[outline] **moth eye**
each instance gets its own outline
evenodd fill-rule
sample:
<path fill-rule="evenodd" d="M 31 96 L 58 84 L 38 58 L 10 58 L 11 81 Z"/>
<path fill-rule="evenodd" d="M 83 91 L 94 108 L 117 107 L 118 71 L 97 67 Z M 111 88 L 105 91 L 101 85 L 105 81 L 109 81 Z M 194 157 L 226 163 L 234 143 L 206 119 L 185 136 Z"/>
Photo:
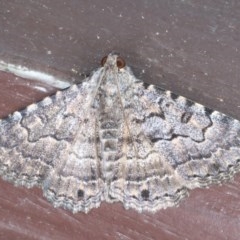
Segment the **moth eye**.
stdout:
<path fill-rule="evenodd" d="M 119 69 L 124 68 L 126 64 L 124 60 L 120 57 L 117 57 L 117 66 Z"/>
<path fill-rule="evenodd" d="M 109 56 L 104 56 L 101 61 L 101 66 L 104 66 L 107 60 L 107 57 Z"/>

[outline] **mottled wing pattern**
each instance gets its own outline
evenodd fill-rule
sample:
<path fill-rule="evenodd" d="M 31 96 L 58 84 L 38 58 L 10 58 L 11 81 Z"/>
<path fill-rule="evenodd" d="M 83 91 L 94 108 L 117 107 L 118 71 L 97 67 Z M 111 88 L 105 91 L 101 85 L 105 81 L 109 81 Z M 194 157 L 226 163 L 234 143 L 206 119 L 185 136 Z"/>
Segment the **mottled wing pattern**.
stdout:
<path fill-rule="evenodd" d="M 23 111 L 17 112 L 7 118 L 0 121 L 0 175 L 5 179 L 13 182 L 17 185 L 21 185 L 29 187 L 36 185 L 40 185 L 43 189 L 44 195 L 56 206 L 61 206 L 70 209 L 74 212 L 79 211 L 83 211 L 87 212 L 90 208 L 98 206 L 102 200 L 103 184 L 99 174 L 99 167 L 97 163 L 96 154 L 95 128 L 96 124 L 96 109 L 90 107 L 93 95 L 96 90 L 100 72 L 96 72 L 92 77 L 79 85 L 75 85 L 64 91 L 58 92 L 51 97 L 48 97 L 36 104 L 32 104 Z"/>
<path fill-rule="evenodd" d="M 184 197 L 188 194 L 188 189 L 207 186 L 213 183 L 219 183 L 232 177 L 240 168 L 240 122 L 219 112 L 211 110 L 201 105 L 167 91 L 162 90 L 153 85 L 144 84 L 132 76 L 131 72 L 128 72 L 129 76 L 124 78 L 119 74 L 119 82 L 123 104 L 123 110 L 126 116 L 126 122 L 129 126 L 131 139 L 128 139 L 127 147 L 123 150 L 125 158 L 122 165 L 122 169 L 117 180 L 112 183 L 111 194 L 121 200 L 126 208 L 132 207 L 141 212 L 145 210 L 154 212 L 159 209 L 175 205 Z M 126 78 L 129 84 L 125 83 Z"/>
<path fill-rule="evenodd" d="M 10 116 L 0 121 L 0 175 L 5 179 L 13 182 L 17 185 L 31 187 L 35 185 L 40 185 L 46 198 L 56 206 L 61 206 L 74 212 L 82 211 L 87 212 L 94 207 L 98 207 L 103 199 L 109 202 L 121 201 L 126 208 L 133 208 L 140 212 L 146 210 L 152 212 L 162 208 L 177 205 L 181 199 L 188 195 L 188 190 L 198 187 L 205 187 L 213 183 L 220 183 L 230 178 L 240 170 L 240 122 L 219 112 L 210 110 L 203 106 L 152 85 L 148 85 L 135 78 L 123 60 L 117 54 L 109 54 L 102 62 L 104 66 L 99 69 L 83 82 L 44 100 Z"/>

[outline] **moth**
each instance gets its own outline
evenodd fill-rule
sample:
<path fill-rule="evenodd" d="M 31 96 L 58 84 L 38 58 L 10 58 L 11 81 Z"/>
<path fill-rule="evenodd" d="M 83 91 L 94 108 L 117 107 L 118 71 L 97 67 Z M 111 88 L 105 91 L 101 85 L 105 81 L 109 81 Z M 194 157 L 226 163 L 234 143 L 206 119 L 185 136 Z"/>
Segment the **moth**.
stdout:
<path fill-rule="evenodd" d="M 81 83 L 68 88 L 29 106 L 24 110 L 15 112 L 4 119 L 0 120 L 0 174 L 3 179 L 10 181 L 17 185 L 29 187 L 38 186 L 42 188 L 44 196 L 56 207 L 62 207 L 75 213 L 80 211 L 86 213 L 93 208 L 99 207 L 102 201 L 111 203 L 121 201 L 126 209 L 132 208 L 140 212 L 144 211 L 155 212 L 160 209 L 178 205 L 181 199 L 188 195 L 189 190 L 223 182 L 229 179 L 240 170 L 240 122 L 219 112 L 211 110 L 201 105 L 169 91 L 163 90 L 153 85 L 148 85 L 135 77 L 123 59 L 118 54 L 112 53 L 102 59 L 102 66 L 93 73 Z"/>

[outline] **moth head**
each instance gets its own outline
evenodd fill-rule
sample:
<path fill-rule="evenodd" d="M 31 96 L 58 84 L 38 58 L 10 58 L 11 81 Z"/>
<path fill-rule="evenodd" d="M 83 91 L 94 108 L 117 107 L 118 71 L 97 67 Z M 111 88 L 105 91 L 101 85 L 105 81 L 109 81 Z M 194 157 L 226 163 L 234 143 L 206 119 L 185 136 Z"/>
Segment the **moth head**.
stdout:
<path fill-rule="evenodd" d="M 126 65 L 126 64 L 123 58 L 118 55 L 120 54 L 112 53 L 108 55 L 103 57 L 101 61 L 101 66 L 106 66 L 106 64 L 110 66 L 117 66 L 118 69 L 124 68 Z"/>

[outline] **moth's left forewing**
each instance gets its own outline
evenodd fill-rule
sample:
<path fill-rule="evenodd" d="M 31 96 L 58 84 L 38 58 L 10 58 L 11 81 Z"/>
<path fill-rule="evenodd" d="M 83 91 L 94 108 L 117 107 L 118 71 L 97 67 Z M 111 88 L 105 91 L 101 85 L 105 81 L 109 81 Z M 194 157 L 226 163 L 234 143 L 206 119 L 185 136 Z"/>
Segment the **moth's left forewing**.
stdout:
<path fill-rule="evenodd" d="M 181 199 L 187 195 L 187 189 L 192 189 L 198 187 L 204 187 L 214 183 L 219 183 L 232 177 L 240 168 L 240 122 L 224 114 L 209 109 L 200 104 L 194 102 L 168 91 L 163 90 L 153 85 L 149 85 L 145 84 L 134 77 L 131 72 L 127 70 L 123 78 L 119 77 L 119 84 L 122 85 L 121 90 L 121 96 L 123 104 L 123 109 L 126 119 L 124 124 L 128 126 L 128 140 L 124 139 L 125 143 L 124 154 L 124 160 L 121 164 L 123 171 L 118 177 L 118 181 L 112 183 L 113 192 L 117 190 L 119 200 L 123 201 L 125 207 L 132 207 L 140 211 L 145 210 L 154 212 L 158 209 L 170 206 L 177 205 Z"/>

